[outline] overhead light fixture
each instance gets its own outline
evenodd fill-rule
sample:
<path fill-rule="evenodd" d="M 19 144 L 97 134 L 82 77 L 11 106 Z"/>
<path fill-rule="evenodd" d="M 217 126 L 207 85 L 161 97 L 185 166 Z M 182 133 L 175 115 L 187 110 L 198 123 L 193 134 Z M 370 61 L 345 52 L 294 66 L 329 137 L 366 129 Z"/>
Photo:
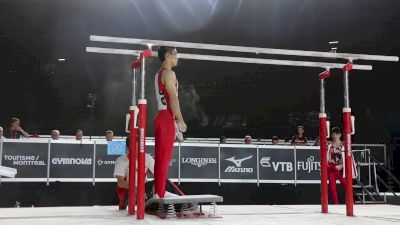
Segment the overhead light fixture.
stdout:
<path fill-rule="evenodd" d="M 58 61 L 66 61 L 66 59 L 64 58 L 59 58 Z"/>
<path fill-rule="evenodd" d="M 330 41 L 329 44 L 338 44 L 340 42 L 338 41 Z"/>

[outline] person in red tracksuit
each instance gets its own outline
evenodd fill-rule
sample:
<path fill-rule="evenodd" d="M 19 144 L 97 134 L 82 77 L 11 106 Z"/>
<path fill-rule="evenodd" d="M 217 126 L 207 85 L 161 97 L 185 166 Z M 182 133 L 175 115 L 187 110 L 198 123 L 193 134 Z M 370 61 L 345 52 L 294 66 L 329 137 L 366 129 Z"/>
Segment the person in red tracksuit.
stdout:
<path fill-rule="evenodd" d="M 164 198 L 166 187 L 166 182 L 171 159 L 173 151 L 173 147 L 177 132 L 185 132 L 187 128 L 182 115 L 177 94 L 178 88 L 178 82 L 175 74 L 172 70 L 173 67 L 177 66 L 178 61 L 177 50 L 172 47 L 160 46 L 158 52 L 158 56 L 162 62 L 161 67 L 155 77 L 155 89 L 158 106 L 158 113 L 157 113 L 154 121 L 155 143 L 155 156 L 154 179 L 155 192 L 154 195 L 155 198 Z"/>
<path fill-rule="evenodd" d="M 328 153 L 327 157 L 328 161 L 328 175 L 330 194 L 332 200 L 334 204 L 338 204 L 338 200 L 336 188 L 336 181 L 338 178 L 342 186 L 343 190 L 346 190 L 345 180 L 343 174 L 344 176 L 344 144 L 341 140 L 341 131 L 339 127 L 335 127 L 331 129 L 331 133 L 332 141 L 328 145 L 327 149 Z"/>

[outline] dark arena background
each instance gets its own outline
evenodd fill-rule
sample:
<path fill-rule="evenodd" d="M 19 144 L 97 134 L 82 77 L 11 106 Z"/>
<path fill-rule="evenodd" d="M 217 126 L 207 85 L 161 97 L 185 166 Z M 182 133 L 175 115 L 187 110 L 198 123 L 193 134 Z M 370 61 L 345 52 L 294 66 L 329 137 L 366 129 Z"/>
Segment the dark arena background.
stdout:
<path fill-rule="evenodd" d="M 131 103 L 131 65 L 136 56 L 87 53 L 85 47 L 94 46 L 89 37 L 94 35 L 269 48 L 395 56 L 400 56 L 400 0 L 320 0 L 316 1 L 272 0 L 172 0 L 166 1 L 156 0 L 0 0 L 0 127 L 9 128 L 11 117 L 21 119 L 21 127 L 32 136 L 26 140 L 49 139 L 51 130 L 59 130 L 63 139 L 74 139 L 76 129 L 83 129 L 84 139 L 104 139 L 106 130 L 112 130 L 116 139 L 126 138 L 125 119 Z M 303 125 L 311 146 L 319 135 L 320 83 L 317 75 L 324 70 L 316 68 L 204 61 L 181 59 L 175 70 L 179 83 L 179 101 L 188 129 L 184 136 L 189 140 L 216 140 L 225 135 L 231 143 L 241 144 L 246 135 L 250 135 L 255 144 L 268 143 L 273 136 L 278 136 L 282 146 L 289 145 L 298 125 Z M 396 177 L 400 177 L 400 103 L 398 95 L 400 62 L 356 61 L 355 64 L 373 65 L 372 71 L 353 70 L 350 74 L 350 103 L 355 120 L 356 132 L 351 142 L 374 149 L 384 146 L 385 152 L 379 156 L 379 162 Z M 0 181 L 0 207 L 117 205 L 116 182 L 82 182 L 66 181 L 40 182 L 4 182 Z M 320 204 L 320 184 L 221 182 L 181 182 L 180 186 L 184 192 L 192 194 L 210 193 L 223 196 L 225 205 L 294 204 Z M 343 71 L 335 69 L 326 83 L 326 110 L 331 127 L 342 126 L 343 90 Z M 160 66 L 160 60 L 154 56 L 146 61 L 147 137 L 154 137 L 153 121 L 157 108 L 154 90 L 154 77 Z M 377 168 L 377 172 L 388 186 L 378 182 L 379 192 L 398 193 L 400 188 L 383 169 Z M 258 54 L 257 58 L 267 58 L 304 61 L 304 57 Z M 216 51 L 215 54 L 225 56 L 254 57 L 254 54 Z M 97 42 L 96 47 L 128 48 L 128 45 Z M 343 60 L 311 58 L 316 61 L 347 63 Z M 88 99 L 89 93 L 97 97 L 91 111 Z M 342 189 L 338 188 L 340 204 L 345 201 Z M 193 49 L 178 50 L 178 52 L 193 53 Z M 386 202 L 400 203 L 395 199 L 385 199 Z"/>

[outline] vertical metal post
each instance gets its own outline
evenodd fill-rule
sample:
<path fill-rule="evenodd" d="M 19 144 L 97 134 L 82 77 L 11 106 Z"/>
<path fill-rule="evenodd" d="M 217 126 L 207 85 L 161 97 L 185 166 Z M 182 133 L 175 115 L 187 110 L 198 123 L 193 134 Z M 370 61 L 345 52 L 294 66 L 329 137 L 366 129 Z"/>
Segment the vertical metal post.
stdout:
<path fill-rule="evenodd" d="M 218 144 L 218 184 L 220 187 L 221 183 L 221 159 L 220 161 L 221 156 L 220 152 L 221 150 L 220 148 L 221 144 Z"/>
<path fill-rule="evenodd" d="M 1 137 L 0 142 L 0 167 L 2 165 L 2 161 L 3 147 L 3 140 Z"/>
<path fill-rule="evenodd" d="M 294 182 L 295 188 L 297 185 L 297 168 L 298 170 L 297 163 L 297 153 L 296 146 L 293 146 L 294 162 L 294 180 L 295 178 Z"/>
<path fill-rule="evenodd" d="M 182 143 L 178 142 L 178 185 L 180 185 L 181 177 L 181 144 Z"/>
<path fill-rule="evenodd" d="M 51 139 L 49 139 L 48 142 L 48 151 L 47 166 L 47 178 L 46 185 L 49 186 L 50 172 L 50 167 L 51 161 L 50 163 L 51 155 Z"/>
<path fill-rule="evenodd" d="M 369 148 L 367 153 L 368 155 L 368 163 L 369 177 L 369 186 L 372 186 L 371 173 L 371 164 L 370 155 L 370 151 Z"/>
<path fill-rule="evenodd" d="M 93 170 L 92 168 L 93 172 L 93 176 L 92 185 L 95 186 L 95 182 L 96 166 L 96 159 L 95 161 L 96 157 L 96 140 L 94 140 L 93 145 Z"/>
<path fill-rule="evenodd" d="M 353 209 L 354 202 L 353 195 L 353 186 L 352 163 L 351 140 L 352 127 L 351 116 L 351 112 L 349 94 L 349 80 L 348 78 L 349 72 L 352 68 L 352 63 L 350 59 L 349 61 L 343 68 L 344 75 L 343 79 L 344 91 L 344 97 L 343 120 L 344 134 L 345 156 L 345 160 L 346 189 L 345 193 L 346 193 L 346 216 L 354 216 Z"/>
<path fill-rule="evenodd" d="M 383 145 L 384 149 L 384 165 L 387 166 L 387 155 L 386 148 L 386 144 Z"/>
<path fill-rule="evenodd" d="M 137 102 L 136 95 L 136 85 L 137 87 L 136 82 L 137 82 L 136 79 L 136 74 L 137 66 L 138 66 L 137 64 L 135 65 L 136 62 L 135 61 L 133 65 L 132 63 L 132 80 L 131 82 L 132 86 L 131 101 L 132 101 L 131 104 L 132 106 L 136 105 L 136 100 Z"/>
<path fill-rule="evenodd" d="M 3 140 L 1 137 L 0 142 L 0 167 L 2 165 L 2 161 L 3 149 Z M 1 175 L 0 177 L 0 187 L 1 185 Z"/>
<path fill-rule="evenodd" d="M 325 111 L 325 79 L 329 77 L 330 73 L 329 68 L 323 72 L 319 74 L 320 86 L 320 111 L 319 115 L 320 123 L 319 137 L 320 141 L 320 152 L 321 174 L 321 213 L 328 213 L 328 187 L 327 182 L 328 178 L 327 151 L 327 115 Z"/>
<path fill-rule="evenodd" d="M 128 207 L 128 215 L 135 215 L 136 195 L 136 175 L 137 169 L 136 171 L 137 137 L 137 127 L 136 122 L 137 118 L 136 117 L 138 112 L 138 108 L 136 105 L 136 71 L 140 66 L 140 61 L 135 61 L 132 65 L 132 100 L 130 108 L 129 133 L 129 150 L 128 148 L 129 154 L 129 184 Z"/>
<path fill-rule="evenodd" d="M 259 166 L 260 162 L 259 157 L 259 147 L 257 144 L 257 184 L 258 188 L 260 184 L 259 180 L 260 182 L 259 177 L 259 168 L 260 170 Z"/>
<path fill-rule="evenodd" d="M 145 147 L 146 139 L 146 121 L 147 105 L 147 101 L 145 98 L 145 58 L 150 57 L 152 53 L 151 50 L 151 46 L 149 46 L 149 49 L 145 51 L 140 54 L 141 64 L 141 89 L 140 98 L 138 102 L 139 112 L 139 120 L 138 137 L 139 141 L 138 164 L 138 183 L 137 190 L 138 188 L 137 207 L 137 219 L 140 220 L 144 219 L 145 203 L 144 205 L 145 197 L 145 161 L 146 145 Z"/>

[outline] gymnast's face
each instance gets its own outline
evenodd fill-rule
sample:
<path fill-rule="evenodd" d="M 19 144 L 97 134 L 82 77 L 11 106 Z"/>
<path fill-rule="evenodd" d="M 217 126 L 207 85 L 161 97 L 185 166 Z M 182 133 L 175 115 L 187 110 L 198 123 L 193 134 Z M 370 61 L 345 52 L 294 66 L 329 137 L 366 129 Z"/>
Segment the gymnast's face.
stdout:
<path fill-rule="evenodd" d="M 176 49 L 175 49 L 171 51 L 170 51 L 166 54 L 166 58 L 170 61 L 173 67 L 176 67 L 178 64 L 178 57 L 177 53 L 178 54 Z"/>
<path fill-rule="evenodd" d="M 332 132 L 331 135 L 333 141 L 340 141 L 341 135 L 341 133 Z"/>

